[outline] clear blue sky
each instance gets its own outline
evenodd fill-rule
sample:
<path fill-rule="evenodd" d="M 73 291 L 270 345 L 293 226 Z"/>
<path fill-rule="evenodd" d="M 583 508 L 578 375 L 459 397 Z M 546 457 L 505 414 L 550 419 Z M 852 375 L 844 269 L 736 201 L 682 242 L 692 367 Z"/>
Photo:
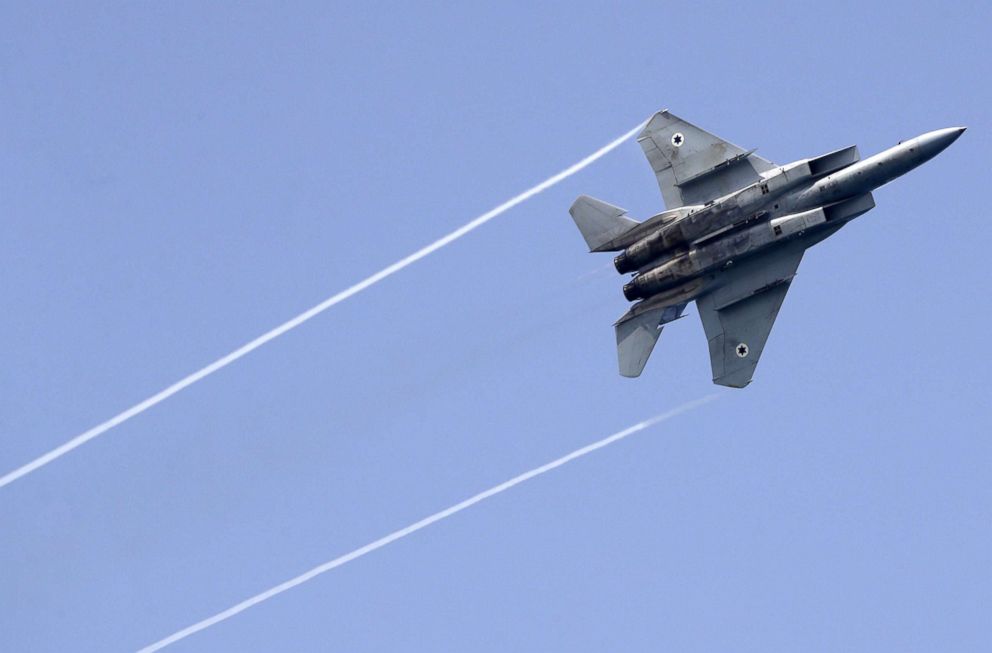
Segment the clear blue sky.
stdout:
<path fill-rule="evenodd" d="M 988 384 L 990 301 L 989 153 L 991 149 L 990 3 L 631 3 L 257 4 L 236 8 L 198 3 L 7 3 L 0 10 L 0 338 L 0 473 L 15 468 L 577 160 L 664 107 L 774 161 L 786 162 L 856 143 L 866 155 L 931 129 L 966 124 L 970 130 L 943 155 L 875 194 L 879 207 L 806 255 L 751 386 L 525 485 L 175 645 L 176 651 L 615 650 L 986 651 L 992 649 L 992 403 Z M 566 211 L 576 195 L 588 192 L 645 217 L 661 209 L 660 194 L 638 147 L 630 142 L 585 172 L 0 493 L 0 651 L 133 650 L 337 555 L 633 422 L 712 392 L 706 343 L 695 313 L 667 328 L 643 378 L 618 377 L 611 324 L 626 308 L 607 256 L 590 256 Z"/>

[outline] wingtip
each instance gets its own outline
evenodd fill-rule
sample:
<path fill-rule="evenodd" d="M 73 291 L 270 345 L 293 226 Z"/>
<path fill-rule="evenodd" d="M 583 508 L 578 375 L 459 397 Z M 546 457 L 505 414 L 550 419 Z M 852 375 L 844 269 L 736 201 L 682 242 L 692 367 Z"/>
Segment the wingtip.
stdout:
<path fill-rule="evenodd" d="M 671 115 L 668 109 L 661 109 L 652 114 L 643 122 L 641 131 L 638 135 L 638 140 L 644 137 L 645 134 L 651 125 L 653 123 L 660 118 L 666 120 L 670 119 Z"/>

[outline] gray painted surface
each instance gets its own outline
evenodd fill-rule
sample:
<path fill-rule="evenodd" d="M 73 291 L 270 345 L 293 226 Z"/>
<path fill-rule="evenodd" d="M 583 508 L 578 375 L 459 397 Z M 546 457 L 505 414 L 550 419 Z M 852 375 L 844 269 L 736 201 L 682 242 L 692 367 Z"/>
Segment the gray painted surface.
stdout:
<path fill-rule="evenodd" d="M 588 196 L 580 196 L 573 204 L 569 211 L 591 251 L 595 251 L 625 233 L 630 231 L 640 223 L 626 216 L 626 210 Z"/>
<path fill-rule="evenodd" d="M 637 316 L 620 322 L 616 327 L 616 334 L 620 374 L 627 377 L 636 377 L 640 375 L 651 353 L 661 334 L 663 325 L 680 318 L 687 303 L 682 303 L 649 310 Z"/>
<path fill-rule="evenodd" d="M 961 136 L 962 127 L 931 131 L 861 161 L 856 145 L 779 166 L 663 110 L 654 115 L 637 138 L 656 176 L 668 210 L 642 223 L 629 218 L 624 210 L 588 196 L 580 196 L 569 210 L 591 251 L 619 251 L 614 262 L 619 273 L 634 273 L 623 289 L 626 298 L 635 302 L 615 325 L 620 373 L 633 378 L 640 375 L 659 338 L 662 325 L 679 318 L 688 302 L 695 300 L 709 344 L 713 379 L 716 384 L 739 388 L 749 385 L 772 327 L 806 249 L 818 243 L 875 206 L 871 191 L 933 158 Z"/>
<path fill-rule="evenodd" d="M 667 208 L 674 208 L 685 205 L 700 204 L 743 187 L 758 180 L 760 173 L 774 168 L 774 164 L 717 137 L 666 111 L 660 111 L 653 116 L 637 139 L 655 173 Z"/>

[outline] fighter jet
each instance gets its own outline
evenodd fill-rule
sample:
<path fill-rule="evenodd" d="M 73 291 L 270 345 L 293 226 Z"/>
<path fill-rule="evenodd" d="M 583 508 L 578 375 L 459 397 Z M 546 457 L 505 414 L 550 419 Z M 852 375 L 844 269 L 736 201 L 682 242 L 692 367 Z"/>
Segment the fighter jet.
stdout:
<path fill-rule="evenodd" d="M 664 110 L 653 115 L 637 138 L 655 174 L 667 210 L 640 223 L 630 217 L 625 210 L 589 196 L 580 196 L 569 209 L 591 252 L 620 252 L 613 261 L 619 274 L 634 273 L 622 291 L 627 300 L 635 302 L 615 325 L 620 374 L 632 378 L 640 375 L 665 325 L 681 317 L 688 303 L 695 301 L 708 342 L 714 383 L 739 389 L 749 385 L 776 317 L 805 251 L 875 206 L 872 191 L 936 156 L 965 132 L 964 126 L 930 131 L 863 160 L 854 146 L 780 166 L 726 141 Z"/>

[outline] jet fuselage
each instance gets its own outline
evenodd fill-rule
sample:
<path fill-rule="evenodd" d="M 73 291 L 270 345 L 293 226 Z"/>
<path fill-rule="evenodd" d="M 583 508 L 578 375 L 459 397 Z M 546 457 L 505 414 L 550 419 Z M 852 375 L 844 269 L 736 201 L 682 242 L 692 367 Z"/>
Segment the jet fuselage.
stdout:
<path fill-rule="evenodd" d="M 713 383 L 741 389 L 751 382 L 777 316 L 807 250 L 875 206 L 872 191 L 936 156 L 958 138 L 965 128 L 951 128 L 928 132 L 863 160 L 854 146 L 780 166 L 663 109 L 652 115 L 636 138 L 657 180 L 667 210 L 641 222 L 629 216 L 626 210 L 594 197 L 580 195 L 568 210 L 591 252 L 614 252 L 617 272 L 634 276 L 623 288 L 625 297 L 633 303 L 614 325 L 620 375 L 633 378 L 641 375 L 665 325 L 678 320 L 693 301 L 707 339 Z"/>
<path fill-rule="evenodd" d="M 693 207 L 670 220 L 660 219 L 657 228 L 624 249 L 614 260 L 620 273 L 638 272 L 623 289 L 627 300 L 649 299 L 658 296 L 691 298 L 709 290 L 720 276 L 712 273 L 728 268 L 737 261 L 777 248 L 797 239 L 804 239 L 807 247 L 829 236 L 846 223 L 874 207 L 870 192 L 934 157 L 958 138 L 965 128 L 947 128 L 926 133 L 860 161 L 854 147 L 769 170 L 756 183 L 704 205 Z"/>

